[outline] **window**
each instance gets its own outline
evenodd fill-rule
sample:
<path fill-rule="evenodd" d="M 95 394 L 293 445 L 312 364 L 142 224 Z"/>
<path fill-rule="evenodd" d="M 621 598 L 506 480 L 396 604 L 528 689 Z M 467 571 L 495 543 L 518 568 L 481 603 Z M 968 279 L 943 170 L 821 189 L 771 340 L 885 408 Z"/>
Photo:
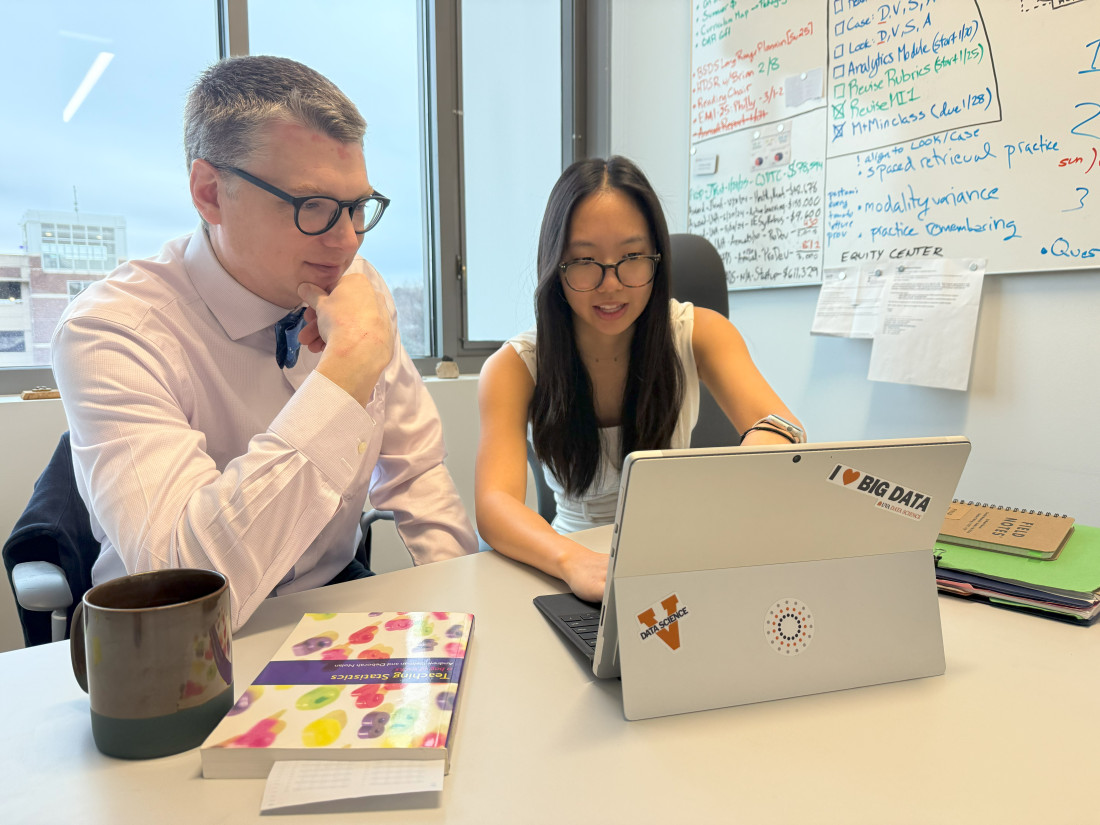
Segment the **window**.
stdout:
<path fill-rule="evenodd" d="M 90 280 L 81 280 L 79 281 L 68 281 L 67 284 L 69 301 L 71 301 L 87 288 L 90 285 L 95 282 Z"/>
<path fill-rule="evenodd" d="M 297 0 L 250 0 L 248 7 L 248 46 L 249 52 L 278 54 L 303 61 L 326 74 L 357 103 L 368 122 L 365 150 L 371 181 L 394 201 L 380 226 L 366 237 L 362 252 L 379 270 L 394 293 L 403 343 L 414 358 L 478 348 L 478 342 L 497 342 L 531 326 L 538 228 L 546 198 L 562 167 L 561 0 L 462 0 L 460 18 L 432 28 L 443 12 L 436 3 L 419 11 L 415 2 L 367 4 L 354 0 L 328 0 L 317 15 L 303 18 Z M 429 171 L 434 166 L 465 181 L 462 203 L 464 238 L 433 259 L 429 217 L 439 193 L 431 190 Z M 461 30 L 461 47 L 452 67 L 438 50 L 429 56 L 437 79 L 461 75 L 461 106 L 430 108 L 439 92 L 422 68 L 430 35 L 452 37 Z M 459 109 L 461 158 L 447 163 L 427 155 L 433 114 L 442 119 Z M 441 286 L 444 302 L 452 291 L 465 312 L 463 330 L 443 331 L 440 345 L 432 348 L 434 284 Z M 369 68 L 363 69 L 363 32 L 369 32 Z M 502 22 L 524 36 L 501 38 Z"/>
<path fill-rule="evenodd" d="M 248 0 L 248 44 L 250 53 L 280 55 L 303 62 L 327 76 L 357 105 L 368 124 L 364 148 L 370 183 L 392 200 L 380 224 L 366 235 L 360 253 L 377 268 L 394 295 L 402 343 L 413 358 L 431 354 L 432 276 L 427 240 L 427 190 L 423 146 L 427 145 L 424 112 L 426 96 L 421 67 L 422 20 L 415 2 L 364 3 L 359 0 L 327 0 L 310 6 L 312 14 L 302 15 L 302 0 Z"/>
<path fill-rule="evenodd" d="M 24 227 L 25 248 L 30 255 L 41 255 L 42 269 L 49 272 L 98 272 L 106 274 L 128 258 L 125 247 L 125 218 L 121 216 L 109 216 L 30 210 L 24 213 Z M 107 220 L 112 226 L 98 225 Z M 116 234 L 120 241 L 116 245 Z"/>
<path fill-rule="evenodd" d="M 26 351 L 25 333 L 21 331 L 0 330 L 0 353 L 22 353 Z"/>
<path fill-rule="evenodd" d="M 19 128 L 0 131 L 0 155 L 10 159 L 0 193 L 0 254 L 26 272 L 24 364 L 48 366 L 49 340 L 63 304 L 126 259 L 154 255 L 167 240 L 194 230 L 198 222 L 190 198 L 180 143 L 181 101 L 196 76 L 221 54 L 275 53 L 301 60 L 331 77 L 358 104 L 368 123 L 365 147 L 370 180 L 393 201 L 382 224 L 366 238 L 362 251 L 386 279 L 398 305 L 401 339 L 426 373 L 443 353 L 455 356 L 465 372 L 475 372 L 494 343 L 530 326 L 538 224 L 550 187 L 562 168 L 562 25 L 581 0 L 493 0 L 369 2 L 344 0 L 173 0 L 150 7 L 114 0 L 95 4 L 58 0 L 48 4 L 13 4 L 4 23 L 19 34 L 0 55 L 0 68 L 28 82 L 9 84 L 6 108 L 19 114 Z M 53 380 L 45 368 L 13 377 L 11 369 L 0 369 L 0 395 Z"/>
<path fill-rule="evenodd" d="M 464 188 L 466 343 L 501 341 L 533 325 L 533 297 L 537 281 L 536 252 L 542 214 L 551 189 L 562 170 L 562 113 L 561 0 L 463 0 L 461 25 L 463 178 Z M 504 23 L 509 30 L 523 35 L 501 37 Z"/>
<path fill-rule="evenodd" d="M 0 301 L 7 301 L 13 303 L 22 302 L 22 286 L 20 282 L 10 281 L 0 281 Z"/>
<path fill-rule="evenodd" d="M 19 33 L 7 38 L 0 59 L 3 76 L 20 79 L 6 84 L 4 109 L 16 128 L 0 129 L 0 156 L 6 159 L 0 192 L 0 255 L 19 258 L 19 265 L 31 272 L 24 296 L 27 335 L 5 333 L 4 352 L 27 352 L 23 365 L 48 365 L 49 340 L 66 297 L 66 283 L 74 273 L 100 278 L 127 258 L 154 255 L 166 240 L 192 230 L 198 223 L 189 195 L 180 139 L 181 97 L 199 71 L 217 57 L 217 20 L 214 4 L 179 0 L 156 4 L 156 9 L 127 2 L 86 3 L 79 0 L 56 0 L 47 4 L 7 3 L 4 12 L 5 31 Z M 38 384 L 52 384 L 52 377 L 40 370 L 29 376 L 21 369 L 0 387 L 4 394 Z"/>

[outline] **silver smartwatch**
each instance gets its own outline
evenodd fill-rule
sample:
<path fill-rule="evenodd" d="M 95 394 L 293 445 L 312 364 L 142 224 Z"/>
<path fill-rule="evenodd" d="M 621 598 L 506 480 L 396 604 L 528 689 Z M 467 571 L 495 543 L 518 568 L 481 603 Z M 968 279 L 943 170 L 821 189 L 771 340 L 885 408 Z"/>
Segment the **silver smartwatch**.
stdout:
<path fill-rule="evenodd" d="M 754 427 L 770 427 L 790 437 L 792 443 L 806 443 L 806 436 L 804 430 L 793 423 L 775 414 L 770 414 L 757 421 Z"/>

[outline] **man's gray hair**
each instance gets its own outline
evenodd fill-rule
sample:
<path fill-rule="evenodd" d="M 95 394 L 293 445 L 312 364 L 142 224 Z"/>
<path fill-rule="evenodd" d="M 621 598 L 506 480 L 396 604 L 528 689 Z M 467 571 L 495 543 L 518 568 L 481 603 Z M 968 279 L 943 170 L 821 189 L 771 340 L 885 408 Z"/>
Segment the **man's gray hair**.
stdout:
<path fill-rule="evenodd" d="M 316 71 L 288 58 L 259 55 L 229 58 L 219 61 L 203 72 L 189 92 L 184 115 L 184 140 L 188 171 L 195 159 L 203 159 L 218 167 L 246 165 L 253 153 L 262 148 L 262 129 L 275 122 L 289 122 L 305 126 L 342 142 L 362 145 L 366 124 L 355 105 L 332 82 Z"/>

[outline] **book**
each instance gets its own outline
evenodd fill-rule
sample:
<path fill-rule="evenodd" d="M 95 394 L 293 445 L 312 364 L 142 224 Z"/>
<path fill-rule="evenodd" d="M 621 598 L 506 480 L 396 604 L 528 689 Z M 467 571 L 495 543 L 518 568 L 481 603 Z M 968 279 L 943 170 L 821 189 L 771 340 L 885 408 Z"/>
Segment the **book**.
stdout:
<path fill-rule="evenodd" d="M 473 615 L 464 613 L 377 613 L 306 613 L 261 672 L 207 738 L 200 750 L 204 778 L 264 778 L 276 761 L 388 759 L 443 759 L 448 770 L 464 662 L 473 627 Z"/>
<path fill-rule="evenodd" d="M 1041 559 L 1050 559 L 1056 556 L 1074 528 L 1074 518 L 1063 515 L 957 500 L 950 504 L 938 538 L 952 544 Z"/>
<path fill-rule="evenodd" d="M 1055 559 L 1047 560 L 1009 555 L 937 541 L 934 550 L 938 586 L 943 591 L 957 595 L 981 597 L 996 603 L 1051 613 L 1080 621 L 1090 621 L 1100 616 L 1100 528 L 1077 525 Z"/>

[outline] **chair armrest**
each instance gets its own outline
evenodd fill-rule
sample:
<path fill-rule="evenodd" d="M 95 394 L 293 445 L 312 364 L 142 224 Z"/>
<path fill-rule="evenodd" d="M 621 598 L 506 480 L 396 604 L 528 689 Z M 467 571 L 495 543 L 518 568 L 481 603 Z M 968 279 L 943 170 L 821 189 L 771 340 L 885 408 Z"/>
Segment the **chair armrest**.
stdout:
<path fill-rule="evenodd" d="M 395 517 L 393 511 L 387 510 L 381 510 L 372 508 L 364 513 L 361 519 L 361 524 L 364 528 L 375 521 L 384 520 L 395 521 Z"/>
<path fill-rule="evenodd" d="M 40 612 L 59 610 L 67 608 L 73 603 L 73 597 L 64 573 L 60 567 L 49 562 L 41 561 L 30 561 L 17 564 L 12 568 L 12 586 L 17 601 L 24 610 Z"/>

